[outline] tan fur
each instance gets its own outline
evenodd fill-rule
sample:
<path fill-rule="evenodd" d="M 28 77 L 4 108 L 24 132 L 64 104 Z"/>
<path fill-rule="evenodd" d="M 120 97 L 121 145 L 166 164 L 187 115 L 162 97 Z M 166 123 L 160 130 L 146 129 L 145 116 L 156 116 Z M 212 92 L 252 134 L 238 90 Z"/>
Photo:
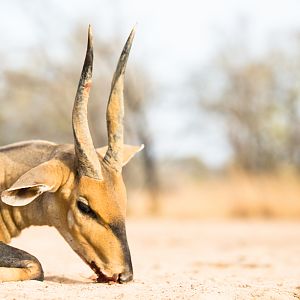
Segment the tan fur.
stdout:
<path fill-rule="evenodd" d="M 99 281 L 111 281 L 126 282 L 132 279 L 132 269 L 131 258 L 126 235 L 125 224 L 127 196 L 121 173 L 123 166 L 138 152 L 144 147 L 124 146 L 123 139 L 123 116 L 124 106 L 123 102 L 124 76 L 126 64 L 134 35 L 134 29 L 131 33 L 124 47 L 115 72 L 107 109 L 108 147 L 95 149 L 88 126 L 87 107 L 92 78 L 93 60 L 93 49 L 91 28 L 89 27 L 87 48 L 86 55 L 74 103 L 72 117 L 72 123 L 74 138 L 74 146 L 67 144 L 59 145 L 45 141 L 31 141 L 13 144 L 0 148 L 0 190 L 1 194 L 0 209 L 0 241 L 7 243 L 25 228 L 34 225 L 46 225 L 55 227 L 75 251 L 96 273 Z M 11 280 L 20 280 L 42 278 L 34 276 L 44 273 L 36 258 L 18 249 L 0 243 L 1 250 L 0 257 L 0 281 Z M 15 266 L 21 266 L 19 270 L 15 270 Z"/>
<path fill-rule="evenodd" d="M 113 234 L 109 228 L 104 226 L 119 221 L 123 222 L 126 214 L 126 192 L 120 173 L 111 172 L 103 166 L 103 173 L 106 180 L 100 181 L 83 176 L 77 183 L 75 176 L 74 161 L 75 157 L 73 145 L 58 145 L 44 141 L 33 141 L 15 144 L 0 148 L 0 165 L 2 165 L 0 185 L 3 199 L 17 187 L 28 186 L 32 183 L 37 184 L 42 182 L 53 187 L 52 191 L 46 192 L 30 203 L 24 206 L 10 206 L 0 201 L 0 240 L 7 243 L 24 229 L 32 225 L 42 225 L 55 226 L 75 251 L 88 263 L 94 261 L 104 274 L 110 277 L 117 273 L 121 273 L 124 265 L 124 259 L 120 242 Z M 77 208 L 75 203 L 79 194 L 89 199 L 89 204 L 101 217 L 105 223 L 101 226 L 80 213 Z M 124 145 L 124 156 L 126 162 L 143 147 Z M 98 154 L 101 158 L 107 146 L 97 150 Z M 72 212 L 73 227 L 67 222 Z M 11 187 L 2 193 L 7 186 Z M 23 278 L 20 274 L 19 281 Z M 11 274 L 16 274 L 13 270 Z"/>
<path fill-rule="evenodd" d="M 24 263 L 27 263 L 27 267 L 25 268 L 10 268 L 0 267 L 0 282 L 3 282 L 16 281 L 16 279 L 20 281 L 35 279 L 41 275 L 40 272 L 40 268 L 39 264 L 36 263 L 31 261 L 30 261 Z"/>

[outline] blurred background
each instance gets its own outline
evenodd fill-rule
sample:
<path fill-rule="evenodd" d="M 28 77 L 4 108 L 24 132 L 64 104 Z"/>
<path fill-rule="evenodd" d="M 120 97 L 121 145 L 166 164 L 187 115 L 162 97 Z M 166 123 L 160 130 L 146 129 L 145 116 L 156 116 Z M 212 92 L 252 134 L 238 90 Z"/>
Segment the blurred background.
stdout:
<path fill-rule="evenodd" d="M 128 214 L 137 218 L 149 215 L 183 218 L 300 218 L 300 2 L 296 0 L 254 0 L 202 1 L 198 0 L 180 1 L 97 0 L 75 1 L 12 0 L 1 3 L 0 18 L 0 141 L 1 145 L 28 139 L 45 139 L 60 143 L 72 143 L 71 111 L 84 57 L 88 23 L 93 27 L 95 48 L 94 82 L 89 105 L 89 120 L 95 146 L 106 145 L 105 109 L 112 77 L 122 47 L 132 27 L 137 23 L 137 33 L 129 61 L 126 80 L 126 144 L 145 144 L 145 148 L 124 170 L 129 196 Z"/>

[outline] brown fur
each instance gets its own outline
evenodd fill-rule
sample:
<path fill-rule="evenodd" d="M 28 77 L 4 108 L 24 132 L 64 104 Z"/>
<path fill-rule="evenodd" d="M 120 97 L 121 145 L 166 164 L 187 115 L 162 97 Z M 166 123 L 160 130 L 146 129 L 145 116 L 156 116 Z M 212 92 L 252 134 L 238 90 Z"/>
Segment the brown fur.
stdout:
<path fill-rule="evenodd" d="M 122 248 L 124 244 L 114 234 L 110 227 L 111 224 L 124 224 L 126 212 L 126 193 L 123 181 L 120 173 L 110 171 L 104 166 L 102 170 L 105 180 L 100 181 L 87 177 L 76 178 L 74 145 L 58 145 L 44 141 L 32 141 L 15 144 L 0 148 L 1 179 L 0 184 L 2 195 L 11 194 L 13 189 L 20 190 L 20 188 L 42 183 L 53 187 L 50 191 L 42 194 L 25 206 L 10 206 L 0 201 L 0 240 L 7 243 L 21 232 L 21 230 L 32 225 L 46 225 L 56 227 L 71 246 L 89 265 L 93 261 L 107 277 L 111 277 L 115 274 L 121 274 L 127 268 Z M 75 205 L 79 195 L 87 199 L 90 206 L 101 218 L 101 224 L 97 221 L 91 219 L 81 213 Z M 126 163 L 141 147 L 124 146 L 124 156 Z M 100 159 L 107 147 L 103 147 L 97 150 Z M 0 280 L 5 280 L 4 272 L 0 272 Z M 24 191 L 19 197 L 29 197 Z M 23 276 L 18 276 L 17 280 L 22 280 Z"/>
<path fill-rule="evenodd" d="M 91 28 L 89 26 L 87 52 L 73 107 L 72 122 L 74 137 L 74 146 L 69 144 L 58 145 L 47 141 L 29 141 L 10 145 L 0 148 L 0 190 L 1 194 L 0 209 L 0 241 L 7 243 L 25 228 L 34 225 L 46 225 L 55 227 L 75 251 L 95 272 L 98 276 L 98 280 L 126 282 L 132 279 L 133 274 L 130 253 L 126 237 L 125 222 L 127 196 L 121 173 L 123 167 L 142 147 L 127 146 L 123 144 L 123 89 L 125 69 L 134 34 L 134 29 L 131 33 L 124 47 L 114 75 L 107 111 L 108 147 L 95 149 L 88 126 L 87 113 L 87 106 L 92 75 L 93 52 Z M 40 279 L 43 271 L 37 259 L 25 252 L 3 244 L 0 254 L 0 281 Z"/>

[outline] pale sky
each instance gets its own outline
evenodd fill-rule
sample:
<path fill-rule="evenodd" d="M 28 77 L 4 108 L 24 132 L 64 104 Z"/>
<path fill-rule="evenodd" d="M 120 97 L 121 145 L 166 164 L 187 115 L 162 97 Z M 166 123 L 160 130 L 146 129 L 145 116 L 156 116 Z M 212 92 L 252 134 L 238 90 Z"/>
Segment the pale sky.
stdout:
<path fill-rule="evenodd" d="M 226 142 L 222 128 L 218 121 L 202 115 L 198 134 L 190 134 L 188 129 L 190 116 L 185 106 L 188 95 L 184 85 L 190 71 L 205 65 L 221 45 L 232 39 L 242 23 L 247 25 L 250 49 L 258 53 L 273 44 L 279 44 L 295 31 L 300 31 L 300 0 L 208 0 L 187 0 L 183 1 L 169 0 L 153 0 L 149 1 L 135 0 L 88 0 L 84 1 L 64 0 L 41 1 L 37 0 L 12 0 L 1 3 L 0 16 L 0 53 L 4 53 L 9 58 L 1 64 L 22 64 L 23 54 L 33 46 L 41 43 L 46 44 L 50 55 L 59 56 L 61 46 L 75 24 L 79 23 L 86 27 L 90 22 L 93 26 L 95 35 L 99 32 L 108 39 L 115 34 L 124 40 L 132 27 L 137 22 L 137 34 L 130 60 L 144 65 L 153 78 L 158 91 L 151 117 L 152 130 L 155 137 L 157 153 L 161 156 L 178 156 L 190 154 L 199 155 L 207 163 L 214 166 L 226 161 L 231 154 Z M 38 20 L 42 26 L 37 27 L 33 19 Z"/>

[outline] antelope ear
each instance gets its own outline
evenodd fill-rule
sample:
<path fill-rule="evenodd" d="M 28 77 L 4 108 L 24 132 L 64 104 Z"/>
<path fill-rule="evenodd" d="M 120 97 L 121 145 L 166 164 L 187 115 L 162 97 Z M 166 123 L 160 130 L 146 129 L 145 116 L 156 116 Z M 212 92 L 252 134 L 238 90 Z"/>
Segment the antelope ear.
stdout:
<path fill-rule="evenodd" d="M 24 174 L 8 189 L 3 191 L 1 195 L 2 201 L 7 204 L 13 206 L 24 206 L 30 203 L 39 196 L 45 192 L 53 192 L 57 191 L 61 184 L 63 180 L 63 176 L 62 171 L 61 162 L 57 160 L 52 160 L 41 164 L 35 167 L 28 171 Z"/>
<path fill-rule="evenodd" d="M 124 144 L 123 147 L 123 159 L 122 166 L 125 166 L 135 155 L 135 154 L 139 152 L 144 148 L 144 144 L 137 146 L 128 145 Z M 108 148 L 108 146 L 103 146 L 105 147 L 97 148 L 96 150 L 101 161 L 102 160 L 103 160 Z"/>

